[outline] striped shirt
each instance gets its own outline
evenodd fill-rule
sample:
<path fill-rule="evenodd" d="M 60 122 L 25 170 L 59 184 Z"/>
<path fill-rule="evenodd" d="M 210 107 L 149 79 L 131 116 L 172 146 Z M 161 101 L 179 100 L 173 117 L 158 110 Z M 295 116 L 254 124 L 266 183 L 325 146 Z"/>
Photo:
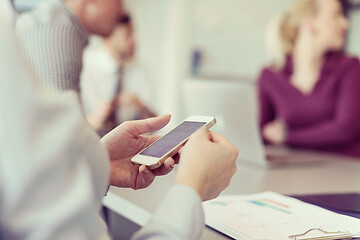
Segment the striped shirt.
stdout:
<path fill-rule="evenodd" d="M 26 58 L 41 82 L 45 87 L 55 92 L 59 92 L 71 90 L 80 93 L 80 75 L 82 67 L 82 57 L 83 51 L 88 42 L 88 33 L 78 17 L 74 15 L 62 0 L 50 0 L 40 4 L 38 8 L 31 12 L 23 14 L 19 17 L 16 26 L 17 35 L 20 42 Z"/>

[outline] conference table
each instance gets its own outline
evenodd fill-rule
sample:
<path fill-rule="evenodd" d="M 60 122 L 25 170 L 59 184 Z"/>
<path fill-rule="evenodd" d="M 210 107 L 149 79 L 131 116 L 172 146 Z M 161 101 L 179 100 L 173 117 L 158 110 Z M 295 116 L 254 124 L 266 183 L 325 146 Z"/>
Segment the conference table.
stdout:
<path fill-rule="evenodd" d="M 286 154 L 290 161 L 292 157 L 299 159 L 303 158 L 310 161 L 302 162 L 280 163 L 273 166 L 268 166 L 254 165 L 238 160 L 237 163 L 238 169 L 231 182 L 228 188 L 223 191 L 221 195 L 234 194 L 248 194 L 266 191 L 271 191 L 287 195 L 313 194 L 326 193 L 339 193 L 356 192 L 360 193 L 360 159 L 325 153 L 291 150 L 286 149 Z M 104 198 L 103 205 L 112 212 L 122 216 L 122 221 L 128 221 L 140 226 L 145 225 L 148 220 L 158 207 L 167 191 L 172 185 L 177 170 L 176 166 L 172 172 L 166 176 L 158 177 L 151 186 L 146 189 L 136 191 L 131 189 L 110 188 L 108 195 Z M 230 238 L 206 226 L 205 225 L 201 239 L 217 240 Z M 279 152 L 277 148 L 266 148 L 267 153 Z M 132 231 L 130 227 L 123 229 L 119 228 L 125 236 L 124 230 Z M 123 222 L 115 223 L 120 226 L 127 223 Z"/>

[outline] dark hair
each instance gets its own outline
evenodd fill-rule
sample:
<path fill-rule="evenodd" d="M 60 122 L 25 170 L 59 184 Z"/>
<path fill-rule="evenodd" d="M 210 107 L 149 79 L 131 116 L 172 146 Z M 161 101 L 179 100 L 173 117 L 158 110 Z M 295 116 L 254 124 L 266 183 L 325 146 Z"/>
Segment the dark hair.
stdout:
<path fill-rule="evenodd" d="M 120 18 L 119 16 L 118 23 L 118 24 L 123 25 L 127 25 L 131 24 L 131 19 L 130 15 L 126 14 L 124 16 L 123 14 Z"/>

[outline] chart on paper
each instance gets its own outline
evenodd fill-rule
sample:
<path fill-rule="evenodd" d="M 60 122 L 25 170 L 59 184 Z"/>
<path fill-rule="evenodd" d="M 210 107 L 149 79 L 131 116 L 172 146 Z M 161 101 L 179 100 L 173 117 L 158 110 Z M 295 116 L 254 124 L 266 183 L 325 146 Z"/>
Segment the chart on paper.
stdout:
<path fill-rule="evenodd" d="M 304 203 L 298 200 L 271 192 L 266 192 L 257 194 L 241 196 L 222 196 L 214 200 L 204 203 L 205 214 L 206 218 L 206 224 L 226 234 L 238 239 L 288 239 L 289 235 L 302 233 L 314 227 L 320 228 L 331 231 L 349 231 L 356 234 L 360 229 L 360 220 L 353 218 L 337 214 L 309 204 Z"/>

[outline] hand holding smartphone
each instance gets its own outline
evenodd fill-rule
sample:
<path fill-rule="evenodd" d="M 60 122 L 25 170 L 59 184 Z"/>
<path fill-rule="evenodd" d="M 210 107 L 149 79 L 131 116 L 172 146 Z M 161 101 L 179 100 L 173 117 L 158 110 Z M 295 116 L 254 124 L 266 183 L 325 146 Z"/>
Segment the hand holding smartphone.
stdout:
<path fill-rule="evenodd" d="M 216 120 L 214 117 L 206 116 L 192 116 L 187 118 L 171 131 L 159 139 L 136 155 L 130 160 L 134 163 L 141 165 L 145 165 L 151 169 L 155 169 L 161 166 L 168 157 L 174 156 L 190 137 L 190 136 L 200 128 L 205 127 L 209 129 L 216 124 Z"/>

